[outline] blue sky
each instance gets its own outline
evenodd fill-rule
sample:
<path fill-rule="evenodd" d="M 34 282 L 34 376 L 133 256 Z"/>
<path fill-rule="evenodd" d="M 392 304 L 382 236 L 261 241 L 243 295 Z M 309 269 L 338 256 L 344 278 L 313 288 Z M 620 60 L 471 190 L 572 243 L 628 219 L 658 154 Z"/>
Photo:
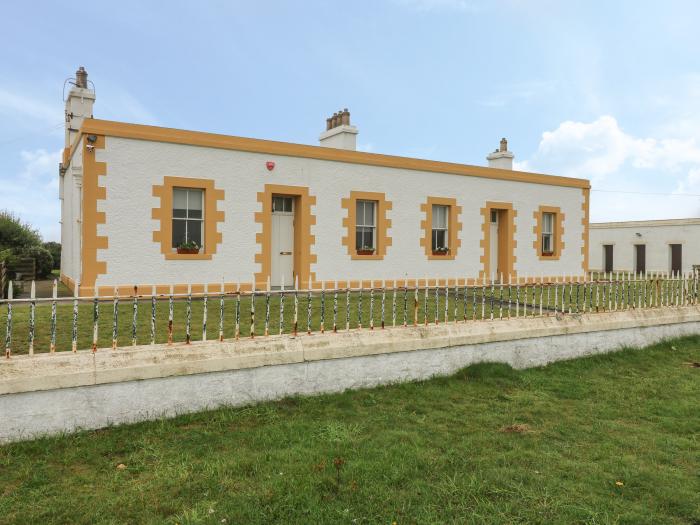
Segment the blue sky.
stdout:
<path fill-rule="evenodd" d="M 593 184 L 591 211 L 593 221 L 700 216 L 700 196 L 700 175 L 700 11 L 700 2 L 459 0 L 360 0 L 353 2 L 312 1 L 204 2 L 4 2 L 0 52 L 0 209 L 10 209 L 38 227 L 47 240 L 59 240 L 58 163 L 63 141 L 62 82 L 84 64 L 96 86 L 95 117 L 315 145 L 330 113 L 347 106 L 358 129 L 361 150 L 483 165 L 502 135 L 507 137 L 520 169 L 589 178 Z"/>

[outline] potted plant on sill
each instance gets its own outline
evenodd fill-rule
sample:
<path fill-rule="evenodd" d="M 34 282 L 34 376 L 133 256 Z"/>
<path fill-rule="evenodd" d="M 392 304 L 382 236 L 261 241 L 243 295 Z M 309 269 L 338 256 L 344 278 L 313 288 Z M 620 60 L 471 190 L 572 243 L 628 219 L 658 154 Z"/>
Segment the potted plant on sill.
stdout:
<path fill-rule="evenodd" d="M 192 241 L 186 241 L 177 246 L 176 250 L 178 254 L 199 254 L 200 248 L 196 242 Z"/>
<path fill-rule="evenodd" d="M 446 247 L 438 247 L 433 250 L 433 255 L 441 256 L 445 256 L 449 253 L 449 249 Z"/>
<path fill-rule="evenodd" d="M 363 247 L 357 250 L 357 255 L 373 255 L 375 251 L 374 247 L 368 246 L 363 246 Z"/>

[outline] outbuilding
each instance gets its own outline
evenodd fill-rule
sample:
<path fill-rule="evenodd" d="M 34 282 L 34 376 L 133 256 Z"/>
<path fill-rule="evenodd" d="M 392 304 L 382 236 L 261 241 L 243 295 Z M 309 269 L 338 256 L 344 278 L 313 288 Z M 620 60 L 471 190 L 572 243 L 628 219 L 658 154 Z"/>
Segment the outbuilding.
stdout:
<path fill-rule="evenodd" d="M 626 272 L 688 273 L 700 266 L 700 217 L 680 219 L 591 223 L 590 228 L 590 252 L 591 270 L 601 272 Z"/>

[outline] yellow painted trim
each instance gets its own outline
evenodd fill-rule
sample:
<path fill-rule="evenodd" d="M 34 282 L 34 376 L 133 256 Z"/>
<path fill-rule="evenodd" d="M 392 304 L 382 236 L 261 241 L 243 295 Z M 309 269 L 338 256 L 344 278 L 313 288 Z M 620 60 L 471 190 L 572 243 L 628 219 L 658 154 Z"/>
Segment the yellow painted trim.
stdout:
<path fill-rule="evenodd" d="M 463 208 L 457 205 L 457 201 L 453 198 L 436 197 L 428 196 L 426 202 L 420 206 L 425 218 L 421 222 L 421 227 L 423 231 L 423 235 L 420 240 L 420 244 L 424 249 L 426 255 L 429 260 L 454 260 L 461 245 L 461 241 L 458 234 L 462 229 L 462 223 L 458 220 Z M 432 248 L 432 205 L 443 205 L 449 207 L 448 215 L 449 225 L 448 223 L 449 248 L 448 253 L 444 255 L 433 255 Z"/>
<path fill-rule="evenodd" d="M 387 218 L 388 211 L 392 209 L 392 202 L 388 201 L 384 193 L 357 191 L 352 191 L 349 198 L 345 198 L 341 199 L 341 207 L 346 210 L 347 216 L 342 219 L 342 223 L 346 230 L 346 234 L 342 239 L 342 245 L 346 247 L 351 260 L 382 260 L 386 254 L 388 247 L 392 245 L 392 238 L 387 234 L 392 225 L 392 220 Z M 359 255 L 356 250 L 355 246 L 356 240 L 356 200 L 362 200 L 377 201 L 376 245 L 375 253 L 371 255 Z"/>
<path fill-rule="evenodd" d="M 585 275 L 589 270 L 589 237 L 590 189 L 582 189 L 583 197 L 582 208 L 583 215 L 581 221 L 583 227 L 582 236 L 582 245 L 581 249 L 582 259 L 582 269 Z"/>
<path fill-rule="evenodd" d="M 216 253 L 218 244 L 222 243 L 222 233 L 217 230 L 218 223 L 223 223 L 225 216 L 224 211 L 217 210 L 217 203 L 224 200 L 225 194 L 224 190 L 216 189 L 214 180 L 207 179 L 175 177 L 165 176 L 162 185 L 153 185 L 152 190 L 152 196 L 160 198 L 160 206 L 152 209 L 152 218 L 159 221 L 159 228 L 153 231 L 153 241 L 160 244 L 160 250 L 166 260 L 209 260 Z M 173 190 L 178 187 L 204 190 L 204 252 L 197 254 L 179 254 L 173 251 L 172 240 L 172 202 Z"/>
<path fill-rule="evenodd" d="M 255 222 L 261 225 L 261 232 L 256 234 L 256 241 L 259 246 L 259 251 L 255 255 L 255 262 L 260 264 L 260 271 L 255 274 L 255 288 L 265 288 L 271 273 L 272 203 L 272 195 L 282 195 L 295 197 L 294 235 L 294 277 L 299 279 L 299 287 L 304 287 L 315 280 L 315 273 L 311 271 L 311 265 L 317 263 L 317 256 L 311 252 L 315 242 L 315 236 L 311 234 L 311 226 L 316 225 L 316 217 L 311 211 L 311 207 L 316 205 L 316 197 L 309 194 L 309 187 L 266 184 L 263 192 L 257 193 L 257 199 L 261 206 L 261 211 L 255 213 Z"/>
<path fill-rule="evenodd" d="M 499 259 L 505 269 L 502 273 L 505 281 L 517 278 L 515 267 L 517 260 L 516 252 L 517 242 L 515 236 L 517 229 L 515 222 L 518 210 L 514 210 L 512 203 L 487 201 L 484 207 L 480 209 L 482 217 L 482 238 L 480 242 L 482 253 L 480 260 L 482 268 L 479 279 L 491 279 L 491 273 L 497 270 L 490 268 L 490 215 L 492 210 L 499 210 L 505 218 L 499 216 Z"/>
<path fill-rule="evenodd" d="M 537 211 L 533 212 L 533 217 L 535 220 L 535 226 L 533 226 L 533 231 L 535 238 L 533 245 L 537 253 L 539 260 L 546 261 L 559 260 L 562 252 L 566 245 L 563 240 L 565 215 L 559 207 L 540 205 Z M 554 214 L 554 230 L 553 234 L 554 246 L 554 252 L 550 255 L 546 255 L 542 253 L 541 239 L 542 229 L 542 219 L 544 213 L 550 213 Z"/>
<path fill-rule="evenodd" d="M 82 294 L 83 287 L 94 288 L 98 275 L 105 275 L 107 271 L 107 262 L 98 261 L 97 249 L 108 249 L 108 238 L 97 234 L 98 224 L 106 224 L 106 213 L 97 210 L 98 200 L 106 200 L 106 188 L 99 185 L 99 177 L 107 175 L 107 167 L 105 162 L 97 162 L 95 158 L 97 150 L 105 148 L 105 139 L 104 135 L 98 135 L 90 152 L 87 147 L 87 140 L 83 141 L 82 219 L 81 230 L 81 275 L 79 285 Z"/>
<path fill-rule="evenodd" d="M 59 278 L 60 282 L 64 284 L 71 292 L 72 293 L 74 293 L 75 287 L 75 281 L 66 275 L 62 273 L 60 273 L 60 277 Z"/>
<path fill-rule="evenodd" d="M 332 148 L 289 143 L 159 127 L 92 119 L 85 119 L 81 128 L 82 133 L 101 134 L 116 137 L 225 149 L 340 162 L 468 176 L 502 180 L 578 188 L 590 188 L 589 180 L 517 171 L 403 157 Z"/>

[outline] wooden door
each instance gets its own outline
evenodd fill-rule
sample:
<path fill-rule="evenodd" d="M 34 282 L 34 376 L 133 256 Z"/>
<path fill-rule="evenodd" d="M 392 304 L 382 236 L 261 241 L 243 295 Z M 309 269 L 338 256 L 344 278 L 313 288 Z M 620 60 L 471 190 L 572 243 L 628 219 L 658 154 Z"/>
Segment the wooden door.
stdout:
<path fill-rule="evenodd" d="M 604 245 L 604 272 L 608 273 L 613 271 L 614 266 L 613 265 L 613 245 Z"/>
<path fill-rule="evenodd" d="M 638 273 L 644 273 L 646 270 L 646 245 L 635 245 L 635 271 Z"/>
<path fill-rule="evenodd" d="M 294 201 L 294 197 L 278 196 L 273 196 L 272 225 L 271 268 L 271 286 L 276 287 L 291 287 L 294 283 Z"/>
<path fill-rule="evenodd" d="M 671 256 L 671 273 L 682 273 L 682 244 L 670 244 Z"/>

